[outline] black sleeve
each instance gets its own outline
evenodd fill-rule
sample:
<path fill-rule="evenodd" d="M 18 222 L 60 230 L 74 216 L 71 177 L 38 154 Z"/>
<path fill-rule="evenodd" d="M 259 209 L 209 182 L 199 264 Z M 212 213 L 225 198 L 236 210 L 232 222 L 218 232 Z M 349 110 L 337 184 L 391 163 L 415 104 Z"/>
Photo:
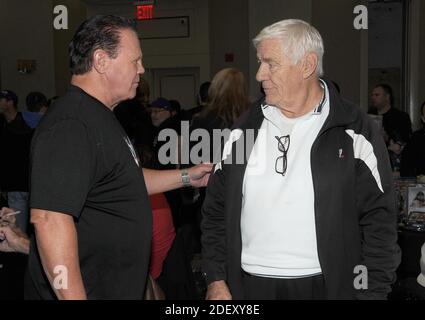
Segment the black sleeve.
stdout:
<path fill-rule="evenodd" d="M 202 215 L 203 217 L 201 225 L 202 235 L 201 240 L 202 244 L 203 270 L 206 277 L 207 284 L 219 280 L 226 280 L 226 242 L 224 202 L 225 178 L 225 172 L 221 169 L 216 168 L 216 171 L 210 178 L 207 189 L 206 196 L 202 209 Z M 223 163 L 223 169 L 227 166 Z"/>
<path fill-rule="evenodd" d="M 371 168 L 362 161 L 358 164 L 356 186 L 357 205 L 359 212 L 359 222 L 362 235 L 362 265 L 366 266 L 368 271 L 368 289 L 359 291 L 357 297 L 360 299 L 385 299 L 391 290 L 391 285 L 396 281 L 396 270 L 401 260 L 400 250 L 397 244 L 397 218 L 392 181 L 392 175 L 387 152 L 382 137 L 376 127 L 369 124 L 370 133 L 366 137 L 372 148 L 367 148 L 364 150 L 367 154 L 366 159 L 376 156 L 377 164 Z M 380 181 L 380 187 L 378 181 Z"/>
<path fill-rule="evenodd" d="M 64 213 L 79 218 L 87 197 L 94 174 L 94 150 L 91 146 L 86 126 L 80 121 L 71 119 L 67 119 L 54 124 L 52 127 L 38 135 L 34 141 L 31 152 L 31 186 L 30 207 L 33 208 Z"/>

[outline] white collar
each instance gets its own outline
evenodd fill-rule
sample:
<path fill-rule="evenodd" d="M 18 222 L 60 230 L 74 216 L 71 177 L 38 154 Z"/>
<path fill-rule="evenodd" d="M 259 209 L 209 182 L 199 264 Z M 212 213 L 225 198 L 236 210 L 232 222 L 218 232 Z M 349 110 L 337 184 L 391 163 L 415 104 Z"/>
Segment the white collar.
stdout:
<path fill-rule="evenodd" d="M 289 122 L 291 123 L 311 116 L 312 115 L 321 115 L 322 112 L 324 107 L 327 103 L 329 99 L 329 91 L 327 86 L 325 82 L 321 79 L 319 79 L 321 87 L 325 90 L 324 91 L 323 96 L 321 102 L 310 112 L 305 115 L 302 116 L 297 118 L 289 118 L 287 117 L 282 113 L 280 111 L 276 106 L 270 105 L 264 102 L 261 106 L 263 113 L 264 117 L 272 122 L 274 118 L 275 120 L 276 115 L 274 110 L 279 110 L 280 115 L 282 115 L 285 122 Z"/>

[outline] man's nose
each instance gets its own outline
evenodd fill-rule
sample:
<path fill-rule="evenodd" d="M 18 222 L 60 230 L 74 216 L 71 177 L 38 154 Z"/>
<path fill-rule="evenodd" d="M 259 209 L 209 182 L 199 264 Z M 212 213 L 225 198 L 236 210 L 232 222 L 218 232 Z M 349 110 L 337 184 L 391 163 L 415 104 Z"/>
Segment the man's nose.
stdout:
<path fill-rule="evenodd" d="M 138 69 L 138 74 L 142 75 L 143 74 L 145 73 L 145 69 L 142 63 L 140 61 Z"/>
<path fill-rule="evenodd" d="M 265 67 L 264 64 L 260 64 L 259 68 L 256 75 L 256 80 L 259 82 L 261 82 L 267 79 L 267 72 Z"/>

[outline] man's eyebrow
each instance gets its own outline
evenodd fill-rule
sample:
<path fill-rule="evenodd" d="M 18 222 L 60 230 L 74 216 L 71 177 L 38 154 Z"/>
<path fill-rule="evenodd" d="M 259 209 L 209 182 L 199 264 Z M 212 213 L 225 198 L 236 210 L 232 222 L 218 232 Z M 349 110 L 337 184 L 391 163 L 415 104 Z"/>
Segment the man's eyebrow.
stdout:
<path fill-rule="evenodd" d="M 276 59 L 270 57 L 262 58 L 258 57 L 257 59 L 260 61 L 267 63 L 274 62 L 276 62 Z"/>

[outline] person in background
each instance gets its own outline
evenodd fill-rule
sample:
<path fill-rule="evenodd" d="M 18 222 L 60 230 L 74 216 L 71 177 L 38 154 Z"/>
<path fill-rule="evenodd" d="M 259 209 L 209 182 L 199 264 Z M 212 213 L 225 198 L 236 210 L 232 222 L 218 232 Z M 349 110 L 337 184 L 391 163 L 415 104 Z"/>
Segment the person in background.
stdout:
<path fill-rule="evenodd" d="M 403 152 L 406 145 L 406 142 L 404 142 L 402 136 L 396 132 L 390 132 L 388 135 L 389 142 L 388 143 L 388 149 L 393 175 L 396 178 L 400 177 L 400 172 L 402 165 Z"/>
<path fill-rule="evenodd" d="M 202 83 L 199 88 L 199 91 L 197 95 L 197 99 L 198 105 L 195 107 L 186 111 L 185 116 L 186 114 L 186 118 L 184 120 L 191 122 L 194 116 L 197 116 L 204 108 L 207 104 L 208 100 L 208 93 L 211 83 L 212 82 L 208 81 Z"/>
<path fill-rule="evenodd" d="M 18 98 L 15 92 L 8 90 L 0 91 L 0 109 L 2 110 L 5 121 L 0 129 L 0 148 L 1 152 L 0 161 L 0 190 L 7 195 L 8 206 L 22 212 L 17 218 L 17 224 L 22 230 L 27 231 L 29 220 L 29 210 L 28 206 L 29 192 L 29 157 L 31 140 L 34 132 L 34 128 L 37 122 L 26 113 L 18 112 Z"/>
<path fill-rule="evenodd" d="M 407 143 L 410 139 L 412 132 L 411 120 L 407 113 L 394 107 L 394 97 L 392 88 L 386 84 L 378 84 L 373 89 L 371 97 L 372 107 L 369 113 L 381 115 L 383 116 L 384 141 L 388 144 L 389 142 L 389 134 L 393 132 L 400 134 L 402 140 Z"/>
<path fill-rule="evenodd" d="M 150 199 L 153 215 L 153 223 L 152 244 L 150 268 L 150 273 L 153 278 L 156 279 L 161 275 L 163 263 L 172 244 L 176 234 L 172 219 L 171 210 L 164 195 L 162 194 L 151 195 Z"/>
<path fill-rule="evenodd" d="M 44 114 L 46 113 L 49 106 L 46 96 L 40 92 L 32 92 L 27 95 L 26 99 L 26 103 L 28 111 L 24 111 L 22 114 L 25 121 L 32 129 L 35 129 L 38 125 Z"/>
<path fill-rule="evenodd" d="M 178 119 L 177 111 L 170 102 L 170 101 L 162 97 L 160 97 L 151 103 L 150 110 L 151 120 L 154 127 L 154 135 L 153 148 L 155 157 L 155 163 L 153 167 L 157 169 L 168 169 L 175 168 L 178 164 L 178 154 L 169 156 L 175 156 L 172 163 L 164 163 L 164 159 L 160 159 L 160 149 L 169 141 L 160 141 L 159 137 L 160 133 L 164 130 L 172 130 L 177 133 L 178 140 L 181 135 L 181 125 L 179 117 Z M 176 142 L 171 142 L 178 146 L 179 144 L 179 140 L 174 141 Z"/>
<path fill-rule="evenodd" d="M 26 233 L 19 228 L 16 224 L 15 216 L 7 216 L 15 211 L 9 208 L 3 207 L 0 212 L 0 252 L 19 253 L 29 255 L 29 239 Z"/>
<path fill-rule="evenodd" d="M 154 130 L 149 113 L 149 101 L 150 91 L 149 86 L 146 80 L 141 77 L 136 93 L 136 97 L 122 102 L 114 109 L 114 113 L 129 138 L 134 145 L 142 161 L 146 167 L 149 167 L 154 158 L 153 151 Z"/>
<path fill-rule="evenodd" d="M 8 300 L 15 301 L 22 300 L 24 297 L 24 278 L 26 266 L 28 261 L 29 245 L 29 239 L 27 235 L 16 223 L 16 219 L 17 215 L 11 215 L 15 210 L 5 207 L 0 210 L 0 288 L 0 301 Z"/>
<path fill-rule="evenodd" d="M 421 175 L 425 175 L 425 101 L 421 104 L 420 112 L 420 116 L 422 128 L 414 132 L 411 139 L 405 148 L 402 156 L 401 167 L 401 176 L 408 177 L 416 177 Z"/>
<path fill-rule="evenodd" d="M 201 155 L 202 160 L 214 163 L 219 161 L 220 157 L 214 159 L 214 154 L 219 156 L 222 145 L 214 146 L 212 142 L 213 133 L 214 129 L 230 129 L 238 118 L 248 109 L 250 104 L 248 96 L 246 80 L 242 72 L 235 68 L 225 68 L 217 73 L 212 80 L 208 93 L 208 102 L 201 112 L 194 118 L 190 129 L 192 133 L 195 129 L 204 129 L 208 131 L 211 142 L 210 154 L 208 158 L 206 155 Z M 191 141 L 191 150 L 194 145 L 201 140 Z"/>

